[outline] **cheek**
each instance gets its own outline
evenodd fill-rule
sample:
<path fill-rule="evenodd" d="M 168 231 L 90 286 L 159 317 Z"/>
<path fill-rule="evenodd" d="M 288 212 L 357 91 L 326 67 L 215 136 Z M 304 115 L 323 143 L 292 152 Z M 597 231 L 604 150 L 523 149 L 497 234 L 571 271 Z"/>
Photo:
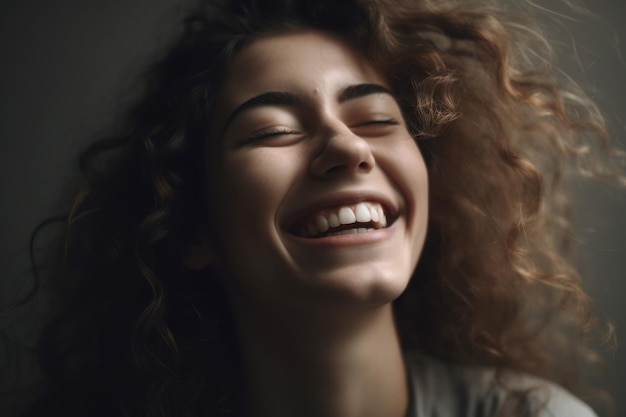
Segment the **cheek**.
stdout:
<path fill-rule="evenodd" d="M 285 275 L 285 252 L 282 246 L 276 219 L 277 213 L 284 198 L 297 181 L 299 173 L 298 165 L 303 166 L 297 155 L 288 156 L 276 148 L 253 149 L 249 152 L 238 152 L 224 157 L 217 173 L 216 202 L 216 243 L 219 248 L 219 263 L 225 275 L 227 286 L 234 295 L 248 299 L 274 300 L 277 285 L 275 277 Z"/>
<path fill-rule="evenodd" d="M 410 233 L 410 245 L 416 249 L 417 257 L 421 251 L 425 238 L 428 219 L 428 173 L 421 153 L 413 139 L 406 139 L 391 146 L 381 146 L 379 159 L 394 186 L 402 196 L 405 204 L 407 227 Z"/>
<path fill-rule="evenodd" d="M 284 155 L 281 148 L 259 148 L 247 150 L 240 150 L 224 157 L 217 178 L 218 183 L 216 203 L 218 216 L 216 225 L 228 259 L 244 250 L 253 249 L 257 252 L 259 247 L 275 246 L 278 236 L 276 215 L 285 196 L 296 181 L 298 173 L 298 155 Z"/>
<path fill-rule="evenodd" d="M 289 168 L 285 163 L 281 163 L 281 159 L 262 149 L 257 149 L 249 152 L 242 152 L 225 158 L 218 176 L 219 186 L 218 196 L 220 211 L 226 219 L 230 219 L 233 212 L 241 212 L 249 214 L 242 218 L 235 219 L 235 223 L 246 222 L 251 217 L 267 216 L 272 209 L 279 204 L 287 184 L 287 179 Z"/>
<path fill-rule="evenodd" d="M 413 212 L 422 206 L 428 206 L 428 175 L 425 162 L 417 145 L 413 139 L 405 139 L 400 141 L 392 146 L 386 146 L 382 143 L 377 151 L 380 156 L 380 163 L 385 165 L 385 170 L 391 178 L 391 180 L 406 200 L 408 212 Z"/>

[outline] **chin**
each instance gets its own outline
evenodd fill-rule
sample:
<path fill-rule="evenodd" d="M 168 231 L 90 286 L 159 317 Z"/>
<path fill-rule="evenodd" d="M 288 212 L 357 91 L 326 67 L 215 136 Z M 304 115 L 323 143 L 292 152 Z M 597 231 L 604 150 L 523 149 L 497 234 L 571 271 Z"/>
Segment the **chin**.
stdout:
<path fill-rule="evenodd" d="M 348 267 L 325 274 L 319 275 L 312 279 L 309 275 L 306 279 L 308 288 L 304 290 L 309 301 L 317 304 L 329 306 L 333 304 L 343 307 L 349 306 L 375 308 L 391 303 L 401 295 L 407 287 L 411 274 L 403 273 L 380 266 L 366 266 L 360 265 L 355 267 Z"/>

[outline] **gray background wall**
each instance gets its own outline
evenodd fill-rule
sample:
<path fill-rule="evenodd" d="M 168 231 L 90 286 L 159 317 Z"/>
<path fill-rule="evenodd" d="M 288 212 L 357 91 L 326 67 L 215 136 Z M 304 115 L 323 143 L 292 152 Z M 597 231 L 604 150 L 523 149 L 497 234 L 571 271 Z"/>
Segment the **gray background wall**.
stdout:
<path fill-rule="evenodd" d="M 176 0 L 90 1 L 64 0 L 3 0 L 0 8 L 0 303 L 12 294 L 4 290 L 24 278 L 28 263 L 26 255 L 29 234 L 38 221 L 49 215 L 72 169 L 76 150 L 84 145 L 91 135 L 107 124 L 129 82 L 170 34 L 174 23 L 182 13 L 181 2 Z M 596 307 L 601 316 L 612 319 L 622 337 L 626 335 L 626 192 L 581 181 L 578 187 L 581 193 L 576 209 L 581 225 L 578 236 L 582 243 L 581 256 L 587 261 L 589 276 L 594 278 L 587 284 L 595 299 Z M 582 66 L 565 69 L 579 76 L 584 71 L 588 84 L 596 90 L 595 97 L 609 118 L 614 136 L 624 147 L 626 140 L 626 65 L 619 54 L 626 54 L 626 48 L 619 45 L 610 29 L 611 24 L 620 39 L 626 43 L 626 3 L 622 0 L 597 0 L 587 3 L 604 21 L 568 22 L 581 57 Z M 602 379 L 617 401 L 618 415 L 626 415 L 626 348 L 619 348 L 609 359 L 607 373 Z M 551 7 L 554 1 L 544 0 L 538 3 Z"/>

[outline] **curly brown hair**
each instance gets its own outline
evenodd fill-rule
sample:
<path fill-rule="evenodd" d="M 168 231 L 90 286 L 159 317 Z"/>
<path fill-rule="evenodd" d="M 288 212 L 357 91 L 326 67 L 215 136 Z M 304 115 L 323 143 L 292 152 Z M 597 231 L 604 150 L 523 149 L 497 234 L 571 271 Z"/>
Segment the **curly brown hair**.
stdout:
<path fill-rule="evenodd" d="M 61 311 L 42 332 L 39 355 L 49 384 L 26 416 L 166 416 L 227 415 L 236 402 L 240 376 L 237 342 L 223 289 L 217 280 L 202 279 L 215 271 L 191 272 L 182 266 L 186 250 L 199 239 L 195 231 L 212 205 L 205 176 L 211 115 L 216 111 L 215 95 L 233 57 L 243 46 L 262 35 L 310 27 L 336 34 L 364 53 L 392 88 L 429 169 L 430 219 L 426 244 L 409 287 L 394 305 L 404 348 L 421 350 L 449 361 L 527 372 L 554 381 L 580 394 L 583 388 L 575 377 L 580 364 L 598 361 L 590 343 L 601 332 L 571 261 L 570 222 L 562 179 L 570 163 L 596 176 L 607 176 L 595 158 L 616 153 L 608 145 L 603 118 L 590 100 L 573 85 L 555 77 L 543 33 L 519 21 L 520 15 L 491 2 L 442 0 L 246 1 L 206 0 L 186 18 L 180 38 L 145 75 L 145 90 L 116 134 L 98 140 L 80 155 L 81 184 L 62 222 L 64 226 L 49 277 Z"/>

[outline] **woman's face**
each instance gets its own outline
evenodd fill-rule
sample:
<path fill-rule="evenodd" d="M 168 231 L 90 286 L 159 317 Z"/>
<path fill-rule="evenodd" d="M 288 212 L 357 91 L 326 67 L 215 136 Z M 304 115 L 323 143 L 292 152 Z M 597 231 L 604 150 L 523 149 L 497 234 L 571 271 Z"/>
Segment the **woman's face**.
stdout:
<path fill-rule="evenodd" d="M 291 308 L 359 304 L 373 306 L 390 302 L 403 291 L 414 269 L 424 242 L 427 223 L 427 173 L 423 159 L 404 122 L 400 109 L 383 78 L 356 52 L 346 44 L 328 34 L 315 31 L 302 31 L 262 38 L 246 46 L 234 59 L 218 98 L 219 110 L 214 120 L 213 139 L 221 143 L 220 153 L 211 173 L 213 182 L 217 236 L 213 236 L 213 243 L 226 274 L 227 285 L 235 301 L 261 308 Z"/>

